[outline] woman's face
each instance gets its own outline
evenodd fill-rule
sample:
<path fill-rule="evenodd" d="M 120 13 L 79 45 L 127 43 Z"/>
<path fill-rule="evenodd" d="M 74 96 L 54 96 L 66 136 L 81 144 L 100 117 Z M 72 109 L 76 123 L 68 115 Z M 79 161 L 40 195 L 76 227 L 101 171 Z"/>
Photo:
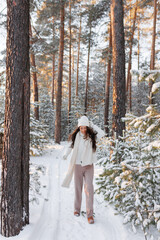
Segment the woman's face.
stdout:
<path fill-rule="evenodd" d="M 80 130 L 82 134 L 86 134 L 87 130 L 87 126 L 80 126 Z"/>

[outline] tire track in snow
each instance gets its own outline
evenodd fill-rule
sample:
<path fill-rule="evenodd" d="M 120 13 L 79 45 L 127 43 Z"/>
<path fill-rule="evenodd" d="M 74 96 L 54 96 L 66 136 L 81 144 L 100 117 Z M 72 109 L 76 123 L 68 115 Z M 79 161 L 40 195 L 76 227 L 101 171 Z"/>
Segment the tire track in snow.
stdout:
<path fill-rule="evenodd" d="M 60 199 L 60 190 L 59 192 L 60 186 L 60 166 L 61 158 L 60 160 L 58 156 L 60 150 L 55 148 L 52 152 L 53 159 L 51 156 L 45 156 L 45 160 L 49 157 L 48 162 L 49 160 L 48 173 L 49 177 L 48 178 L 48 188 L 47 197 L 48 201 L 44 200 L 42 211 L 40 215 L 40 217 L 32 233 L 29 238 L 29 240 L 45 240 L 43 239 L 50 240 L 57 240 L 58 235 L 59 223 L 59 219 L 58 217 L 60 213 L 61 204 Z"/>
<path fill-rule="evenodd" d="M 62 158 L 63 145 L 53 145 L 53 150 L 47 161 L 49 162 L 48 171 L 49 176 L 48 189 L 48 193 L 47 195 L 48 201 L 44 201 L 43 208 L 41 214 L 41 216 L 36 224 L 33 232 L 28 240 L 45 240 L 80 240 L 84 239 L 93 240 L 97 240 L 97 238 L 101 240 L 128 240 L 128 233 L 125 228 L 122 222 L 122 218 L 119 216 L 115 216 L 113 210 L 111 206 L 105 206 L 104 200 L 101 199 L 99 195 L 95 194 L 94 197 L 94 201 L 95 223 L 90 225 L 87 220 L 86 216 L 75 217 L 73 214 L 74 206 L 74 181 L 72 180 L 70 188 L 68 189 L 61 187 L 61 181 L 65 174 L 68 168 L 69 160 L 65 161 Z M 82 206 L 81 210 L 86 211 L 86 201 L 84 192 L 83 190 L 82 201 Z M 95 166 L 95 172 L 98 171 L 98 167 Z"/>
<path fill-rule="evenodd" d="M 114 215 L 112 207 L 110 205 L 106 206 L 108 207 L 104 206 L 104 202 L 100 203 L 98 199 L 99 195 L 95 195 L 95 199 L 96 215 L 96 221 L 98 226 L 99 224 L 99 230 L 103 232 L 105 236 L 105 238 L 103 239 L 110 240 L 127 240 L 128 238 L 127 233 L 121 220 L 119 217 Z"/>
<path fill-rule="evenodd" d="M 60 187 L 61 194 L 62 206 L 61 211 L 64 213 L 62 217 L 60 213 L 60 219 L 59 232 L 59 236 L 58 240 L 83 240 L 81 239 L 96 240 L 98 238 L 101 240 L 127 240 L 127 234 L 119 216 L 115 216 L 111 207 L 109 206 L 105 208 L 103 200 L 101 205 L 99 199 L 99 195 L 95 194 L 94 197 L 94 202 L 95 222 L 93 225 L 89 225 L 86 216 L 75 217 L 73 214 L 74 196 L 74 181 L 72 180 L 71 184 L 69 189 L 67 189 Z M 81 210 L 86 211 L 86 198 L 83 190 L 82 201 L 82 206 Z M 60 175 L 62 176 L 67 168 L 67 164 L 64 160 Z M 96 172 L 96 165 L 95 170 Z"/>
<path fill-rule="evenodd" d="M 59 239 L 58 238 L 60 226 L 60 221 L 59 217 L 61 214 L 61 193 L 60 178 L 61 180 L 60 175 L 61 160 L 58 156 L 58 161 L 57 165 L 58 163 L 57 169 L 58 167 L 58 176 L 57 174 L 58 179 L 56 187 L 57 189 L 57 202 L 58 200 L 57 207 L 57 212 L 56 217 L 57 215 L 56 223 L 56 227 L 54 231 L 53 238 L 51 239 L 55 240 Z M 54 182 L 53 180 L 55 179 L 52 179 L 53 183 Z"/>
<path fill-rule="evenodd" d="M 65 144 L 63 141 L 61 145 L 53 143 L 48 147 L 48 153 L 43 155 L 39 159 L 35 159 L 34 163 L 38 161 L 46 167 L 46 174 L 41 183 L 42 185 L 46 184 L 46 188 L 43 194 L 43 198 L 49 200 L 43 200 L 41 199 L 39 207 L 40 211 L 39 212 L 32 208 L 31 218 L 32 217 L 36 219 L 27 226 L 25 228 L 19 235 L 14 237 L 15 239 L 34 240 L 98 240 L 120 240 L 137 239 L 142 240 L 145 236 L 136 235 L 131 233 L 122 222 L 122 217 L 114 215 L 114 211 L 110 205 L 105 206 L 106 202 L 104 202 L 103 196 L 95 194 L 94 197 L 94 201 L 95 223 L 90 225 L 87 220 L 86 216 L 75 217 L 73 214 L 74 200 L 74 181 L 72 180 L 70 188 L 68 189 L 61 187 L 62 180 L 63 180 L 67 170 L 69 162 L 69 158 L 67 161 L 63 161 L 62 154 Z M 81 210 L 86 211 L 86 200 L 83 188 L 82 202 L 82 206 Z M 101 169 L 99 167 L 95 166 L 95 171 L 96 175 Z"/>

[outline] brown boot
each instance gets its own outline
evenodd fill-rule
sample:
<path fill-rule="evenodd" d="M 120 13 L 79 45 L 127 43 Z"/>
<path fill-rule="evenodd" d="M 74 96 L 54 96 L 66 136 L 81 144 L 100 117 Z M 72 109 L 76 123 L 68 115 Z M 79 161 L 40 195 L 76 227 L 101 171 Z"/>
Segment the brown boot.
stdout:
<path fill-rule="evenodd" d="M 88 217 L 88 222 L 89 224 L 93 224 L 94 223 L 94 219 L 92 215 L 91 217 Z"/>
<path fill-rule="evenodd" d="M 76 216 L 80 216 L 80 213 L 76 211 L 74 211 L 74 215 Z"/>

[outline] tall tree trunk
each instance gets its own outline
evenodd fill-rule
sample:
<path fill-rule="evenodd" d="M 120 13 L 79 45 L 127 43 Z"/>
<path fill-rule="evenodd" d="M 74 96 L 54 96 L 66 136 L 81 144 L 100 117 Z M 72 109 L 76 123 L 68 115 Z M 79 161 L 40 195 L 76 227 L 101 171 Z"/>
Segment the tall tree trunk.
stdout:
<path fill-rule="evenodd" d="M 54 99 L 55 93 L 54 95 L 55 87 L 55 55 L 53 52 L 52 59 L 52 105 L 54 110 Z"/>
<path fill-rule="evenodd" d="M 78 98 L 78 86 L 79 72 L 79 62 L 80 52 L 80 48 L 81 34 L 81 14 L 80 17 L 80 21 L 79 34 L 78 45 L 78 49 L 77 64 L 77 70 L 76 85 L 76 95 Z"/>
<path fill-rule="evenodd" d="M 138 50 L 137 54 L 138 58 L 138 71 L 140 67 L 140 19 L 138 22 Z"/>
<path fill-rule="evenodd" d="M 18 1 L 13 1 L 7 0 L 7 47 L 6 70 L 6 83 L 5 106 L 5 118 L 4 135 L 2 161 L 2 186 L 1 209 L 1 234 L 6 237 L 14 236 L 18 234 L 24 225 L 29 224 L 29 147 L 30 137 L 29 133 L 30 127 L 29 128 L 30 114 L 30 75 L 29 52 L 29 1 L 24 0 Z"/>
<path fill-rule="evenodd" d="M 125 58 L 124 39 L 124 35 L 123 14 L 123 4 L 122 0 L 112 0 L 111 7 L 111 12 L 112 34 L 112 47 L 113 69 L 113 98 L 112 119 L 112 135 L 117 137 L 118 139 L 118 136 L 122 135 L 123 131 L 124 128 L 125 130 L 125 123 L 120 119 L 125 116 L 125 98 L 126 100 L 125 91 Z"/>
<path fill-rule="evenodd" d="M 56 112 L 55 129 L 55 141 L 56 143 L 60 143 L 61 139 L 61 112 L 62 92 L 62 88 L 63 70 L 63 62 L 64 44 L 64 4 L 63 0 L 61 0 L 60 13 L 61 24 L 60 31 L 60 38 L 59 51 L 59 55 L 58 72 L 57 86 L 56 101 Z"/>
<path fill-rule="evenodd" d="M 89 30 L 89 36 L 88 51 L 88 55 L 87 66 L 87 70 L 86 83 L 85 98 L 85 114 L 87 112 L 87 108 L 88 96 L 88 87 L 89 73 L 89 68 L 90 54 L 90 49 L 91 35 L 91 25 L 90 23 Z"/>
<path fill-rule="evenodd" d="M 106 132 L 108 136 L 109 134 L 109 101 L 110 89 L 110 85 L 111 69 L 111 61 L 112 55 L 111 57 L 112 53 L 112 33 L 111 24 L 110 22 L 109 33 L 109 45 L 108 58 L 107 75 L 105 91 L 105 105 L 104 122 L 105 126 L 106 124 L 105 128 L 105 132 Z"/>
<path fill-rule="evenodd" d="M 132 108 L 132 99 L 131 78 L 132 77 L 130 73 L 131 68 L 132 64 L 132 52 L 133 42 L 135 30 L 135 27 L 137 15 L 137 10 L 138 0 L 136 0 L 134 13 L 133 24 L 131 36 L 130 41 L 130 48 L 129 57 L 128 66 L 127 81 L 127 85 L 126 89 L 127 93 L 127 97 L 129 94 L 129 109 L 131 112 Z"/>
<path fill-rule="evenodd" d="M 139 117 L 141 114 L 141 103 L 140 88 L 139 79 L 137 79 L 137 83 L 138 93 L 137 99 L 138 107 L 137 112 Z M 138 59 L 138 71 L 140 67 L 140 19 L 138 22 L 138 49 L 137 53 Z"/>
<path fill-rule="evenodd" d="M 54 97 L 55 83 L 55 52 L 54 50 L 52 57 L 52 105 L 54 110 L 54 99 L 55 95 Z M 54 15 L 53 18 L 52 22 L 53 24 L 53 29 L 52 27 L 53 31 L 53 42 L 55 38 L 54 20 Z"/>
<path fill-rule="evenodd" d="M 74 49 L 74 42 L 72 45 L 72 65 L 71 63 L 72 67 L 72 76 L 74 80 L 74 71 L 75 73 L 74 66 L 74 61 L 75 63 L 74 56 L 75 58 Z"/>
<path fill-rule="evenodd" d="M 69 0 L 69 92 L 68 107 L 68 125 L 70 124 L 70 120 L 71 104 L 71 62 L 72 56 L 71 52 L 72 48 L 72 41 L 71 37 L 72 39 L 71 28 L 71 0 Z"/>
<path fill-rule="evenodd" d="M 35 103 L 34 108 L 34 115 L 36 120 L 39 120 L 39 106 L 37 105 L 38 101 L 38 90 L 37 75 L 36 69 L 35 56 L 34 52 L 32 48 L 33 43 L 32 36 L 32 31 L 31 20 L 30 22 L 29 28 L 30 34 L 30 42 L 31 48 L 30 59 L 31 65 L 33 68 L 32 74 L 33 82 L 33 95 L 34 105 Z"/>
<path fill-rule="evenodd" d="M 155 45 L 156 31 L 156 27 L 157 11 L 157 0 L 154 0 L 154 12 L 153 25 L 152 40 L 151 56 L 150 65 L 150 70 L 154 70 L 155 68 Z M 154 82 L 155 81 L 151 80 L 149 82 L 149 93 L 150 97 L 149 99 L 149 103 L 152 104 L 154 103 L 153 95 L 151 91 L 152 87 L 152 86 Z"/>
<path fill-rule="evenodd" d="M 3 143 L 3 133 L 0 133 L 0 159 L 2 159 L 2 155 Z"/>

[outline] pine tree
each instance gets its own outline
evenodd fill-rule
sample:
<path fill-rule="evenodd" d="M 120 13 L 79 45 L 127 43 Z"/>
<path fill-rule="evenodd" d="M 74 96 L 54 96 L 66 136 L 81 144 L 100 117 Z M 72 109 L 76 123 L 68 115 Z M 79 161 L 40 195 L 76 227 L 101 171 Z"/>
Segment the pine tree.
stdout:
<path fill-rule="evenodd" d="M 6 85 L 5 114 L 4 135 L 2 161 L 2 187 L 1 210 L 1 232 L 3 236 L 8 237 L 16 235 L 19 233 L 23 226 L 29 223 L 29 141 L 30 143 L 29 134 L 30 106 L 30 75 L 29 52 L 29 1 L 7 1 L 7 49 L 6 72 Z"/>
<path fill-rule="evenodd" d="M 64 20 L 65 8 L 63 0 L 61 0 L 61 4 L 60 13 L 61 19 L 60 36 L 59 53 L 58 73 L 57 86 L 56 103 L 56 111 L 55 128 L 55 141 L 56 143 L 60 143 L 61 139 L 61 113 L 62 89 L 63 70 L 63 62 L 64 44 Z"/>
<path fill-rule="evenodd" d="M 123 15 L 123 2 L 118 0 L 112 0 L 111 8 L 111 12 L 112 34 L 112 46 L 113 68 L 113 98 L 112 121 L 112 125 L 113 137 L 116 132 L 116 137 L 121 136 L 122 136 L 123 128 L 124 130 L 125 126 L 124 122 L 122 122 L 121 118 L 125 116 L 125 99 L 126 101 L 125 92 L 125 59 L 124 40 L 124 36 Z"/>

